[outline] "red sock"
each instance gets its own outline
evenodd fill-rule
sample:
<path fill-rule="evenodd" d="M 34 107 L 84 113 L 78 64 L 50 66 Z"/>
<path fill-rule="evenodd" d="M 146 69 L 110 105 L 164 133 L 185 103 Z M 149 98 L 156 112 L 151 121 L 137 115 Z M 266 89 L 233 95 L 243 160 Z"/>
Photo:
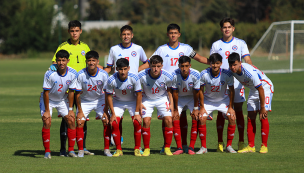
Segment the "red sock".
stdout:
<path fill-rule="evenodd" d="M 207 131 L 206 128 L 206 124 L 204 125 L 198 125 L 199 136 L 201 141 L 201 146 L 205 148 L 206 148 L 206 135 Z"/>
<path fill-rule="evenodd" d="M 221 112 L 218 112 L 216 123 L 217 129 L 218 138 L 218 142 L 223 142 L 223 133 L 225 122 L 225 120 Z"/>
<path fill-rule="evenodd" d="M 228 125 L 227 134 L 227 143 L 226 147 L 233 145 L 232 144 L 233 139 L 234 137 L 235 129 L 236 125 Z"/>
<path fill-rule="evenodd" d="M 120 119 L 119 117 L 115 118 L 117 119 L 117 123 L 116 121 L 113 121 L 112 126 L 112 133 L 113 137 L 116 147 L 117 150 L 122 150 L 121 146 L 121 142 L 120 127 L 119 129 L 120 123 Z"/>
<path fill-rule="evenodd" d="M 187 145 L 187 131 L 188 129 L 187 116 L 181 116 L 180 119 L 180 127 L 181 131 L 182 145 Z"/>
<path fill-rule="evenodd" d="M 170 147 L 171 145 L 173 133 L 173 127 L 171 128 L 165 127 L 164 132 L 165 130 L 164 134 L 165 132 L 165 140 L 164 138 L 165 142 L 165 147 Z"/>
<path fill-rule="evenodd" d="M 198 131 L 197 127 L 198 121 L 194 120 L 192 120 L 191 135 L 189 148 L 190 147 L 194 149 L 195 144 L 197 137 L 197 131 Z"/>
<path fill-rule="evenodd" d="M 104 149 L 109 149 L 110 144 L 111 132 L 111 126 L 109 125 L 105 125 L 104 128 L 104 135 L 103 133 L 104 137 Z"/>
<path fill-rule="evenodd" d="M 165 139 L 165 131 L 164 132 L 165 128 L 165 123 L 163 118 L 162 123 L 162 127 L 163 139 Z M 165 144 L 165 140 L 164 141 L 164 146 Z"/>
<path fill-rule="evenodd" d="M 254 143 L 256 131 L 256 124 L 255 120 L 256 119 L 252 120 L 248 118 L 247 131 L 248 140 L 248 144 L 250 147 L 254 147 L 255 145 Z"/>
<path fill-rule="evenodd" d="M 119 125 L 120 136 L 122 136 L 122 125 L 123 117 L 121 117 Z"/>
<path fill-rule="evenodd" d="M 42 128 L 42 136 L 43 144 L 45 149 L 45 153 L 47 152 L 51 152 L 50 149 L 50 129 L 48 129 Z"/>
<path fill-rule="evenodd" d="M 267 147 L 267 144 L 269 132 L 269 125 L 268 118 L 264 119 L 262 119 L 261 122 L 261 132 L 262 144 Z"/>
<path fill-rule="evenodd" d="M 134 129 L 134 137 L 135 145 L 134 149 L 139 149 L 139 148 L 141 145 L 141 124 L 139 124 L 139 123 L 136 119 L 133 123 Z M 133 121 L 134 117 L 134 115 L 132 118 Z"/>
<path fill-rule="evenodd" d="M 77 126 L 76 131 L 76 137 L 78 148 L 78 150 L 83 150 L 83 137 L 84 139 L 83 127 L 79 128 Z"/>
<path fill-rule="evenodd" d="M 245 127 L 244 123 L 245 125 L 243 113 L 242 111 L 237 111 L 235 112 L 236 114 L 236 119 L 238 130 L 239 136 L 239 140 L 240 142 L 244 142 L 244 125 Z"/>
<path fill-rule="evenodd" d="M 177 148 L 181 148 L 182 150 L 181 137 L 181 133 L 180 124 L 180 120 L 174 120 L 173 123 L 173 127 L 174 137 L 176 142 Z"/>
<path fill-rule="evenodd" d="M 74 147 L 76 138 L 76 129 L 73 130 L 69 128 L 67 128 L 68 145 L 68 152 L 73 151 L 74 151 Z M 83 133 L 82 134 L 83 136 Z"/>
<path fill-rule="evenodd" d="M 142 134 L 144 146 L 145 149 L 149 149 L 150 147 L 149 148 L 150 138 L 150 127 L 148 128 L 142 128 Z"/>

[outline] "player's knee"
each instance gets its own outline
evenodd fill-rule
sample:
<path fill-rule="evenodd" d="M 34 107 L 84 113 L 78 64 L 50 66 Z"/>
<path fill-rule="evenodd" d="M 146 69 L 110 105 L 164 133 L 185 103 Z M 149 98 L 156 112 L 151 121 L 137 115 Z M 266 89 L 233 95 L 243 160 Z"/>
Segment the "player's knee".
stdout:
<path fill-rule="evenodd" d="M 248 111 L 248 119 L 255 120 L 257 115 L 257 112 L 255 111 Z"/>
<path fill-rule="evenodd" d="M 204 116 L 203 117 L 199 119 L 200 126 L 201 125 L 205 125 L 206 123 L 207 118 L 208 117 Z"/>
<path fill-rule="evenodd" d="M 133 126 L 136 127 L 140 126 L 139 122 L 136 120 L 133 122 Z"/>
<path fill-rule="evenodd" d="M 228 121 L 229 125 L 235 125 L 236 124 L 235 120 L 233 120 L 230 118 L 228 118 Z"/>
<path fill-rule="evenodd" d="M 45 121 L 43 121 L 43 126 L 45 129 L 49 129 L 51 126 L 51 121 L 49 119 Z"/>
<path fill-rule="evenodd" d="M 84 127 L 85 121 L 81 120 L 79 121 L 77 121 L 77 127 L 82 128 Z"/>
<path fill-rule="evenodd" d="M 170 126 L 171 128 L 172 124 L 172 117 L 168 116 L 167 115 L 164 119 L 165 125 L 166 127 Z"/>
<path fill-rule="evenodd" d="M 143 127 L 145 128 L 149 128 L 150 126 L 150 119 L 146 118 L 144 118 L 143 121 Z"/>

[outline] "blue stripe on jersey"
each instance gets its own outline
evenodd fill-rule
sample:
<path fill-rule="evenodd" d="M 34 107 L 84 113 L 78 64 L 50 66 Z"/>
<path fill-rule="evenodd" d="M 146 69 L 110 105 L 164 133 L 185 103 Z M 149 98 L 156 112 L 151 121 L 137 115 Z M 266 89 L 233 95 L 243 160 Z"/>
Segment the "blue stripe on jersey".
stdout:
<path fill-rule="evenodd" d="M 42 88 L 45 90 L 50 90 L 52 88 Z"/>
<path fill-rule="evenodd" d="M 179 48 L 180 44 L 180 42 L 176 48 L 174 48 L 170 47 L 169 43 L 167 43 L 167 45 L 171 50 L 175 50 Z"/>
<path fill-rule="evenodd" d="M 253 76 L 251 74 L 248 70 L 244 69 L 244 71 L 245 75 L 246 75 L 250 78 Z"/>
<path fill-rule="evenodd" d="M 76 92 L 77 91 L 79 92 L 83 90 L 77 90 L 76 88 Z"/>
<path fill-rule="evenodd" d="M 231 77 L 233 75 L 231 71 L 230 70 L 222 69 L 222 72 L 228 76 Z"/>
<path fill-rule="evenodd" d="M 147 74 L 148 70 L 149 69 L 147 69 L 143 71 L 138 74 L 139 79 L 140 79 Z"/>
<path fill-rule="evenodd" d="M 136 91 L 134 92 L 141 92 L 143 90 L 141 89 Z"/>
<path fill-rule="evenodd" d="M 241 57 L 243 58 L 247 56 L 250 56 L 250 54 L 246 54 Z"/>
<path fill-rule="evenodd" d="M 78 78 L 78 76 L 82 74 L 83 72 L 84 74 L 84 69 L 80 70 L 76 75 L 76 78 Z"/>
<path fill-rule="evenodd" d="M 116 73 L 113 74 L 113 75 L 109 77 L 107 83 L 109 84 L 113 81 L 114 81 L 116 77 Z"/>
<path fill-rule="evenodd" d="M 201 78 L 204 74 L 208 73 L 208 69 L 206 69 L 202 71 L 200 75 Z"/>
<path fill-rule="evenodd" d="M 54 74 L 54 71 L 49 70 L 46 74 L 46 78 L 49 79 L 49 77 L 50 77 L 53 72 Z"/>
<path fill-rule="evenodd" d="M 99 72 L 101 72 L 105 74 L 106 74 L 107 78 L 109 77 L 107 72 L 105 70 L 101 69 L 99 69 Z"/>
<path fill-rule="evenodd" d="M 262 77 L 257 73 L 258 76 L 261 81 L 262 81 Z"/>
<path fill-rule="evenodd" d="M 263 84 L 261 83 L 258 85 L 254 87 L 257 88 L 261 86 Z"/>
<path fill-rule="evenodd" d="M 171 76 L 168 72 L 167 72 L 163 70 L 162 71 L 163 73 L 161 74 L 164 74 L 166 76 L 171 80 L 173 80 L 172 74 Z"/>
<path fill-rule="evenodd" d="M 107 66 L 113 66 L 113 64 L 108 64 L 107 62 Z"/>
<path fill-rule="evenodd" d="M 200 74 L 197 72 L 193 70 L 190 70 L 190 74 L 196 76 L 194 77 L 200 78 Z"/>
<path fill-rule="evenodd" d="M 76 75 L 77 75 L 77 71 L 74 69 L 70 67 L 68 67 L 68 71 Z"/>
<path fill-rule="evenodd" d="M 127 75 L 133 78 L 137 81 L 139 80 L 138 76 L 136 74 L 128 72 L 130 73 Z"/>
<path fill-rule="evenodd" d="M 75 91 L 77 89 L 75 88 L 69 88 L 69 90 L 71 90 Z"/>

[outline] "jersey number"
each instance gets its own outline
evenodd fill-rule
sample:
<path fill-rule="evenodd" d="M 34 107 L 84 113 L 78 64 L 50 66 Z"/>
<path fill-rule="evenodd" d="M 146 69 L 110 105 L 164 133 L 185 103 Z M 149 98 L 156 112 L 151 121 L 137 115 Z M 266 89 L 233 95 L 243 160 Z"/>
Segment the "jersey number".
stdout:
<path fill-rule="evenodd" d="M 183 87 L 183 92 L 187 92 L 188 91 L 186 87 L 184 89 Z"/>
<path fill-rule="evenodd" d="M 95 84 L 94 88 L 92 85 L 88 85 L 88 87 L 89 87 L 87 91 L 94 91 L 92 90 L 97 91 L 97 86 Z"/>
<path fill-rule="evenodd" d="M 219 92 L 219 88 L 221 87 L 217 86 L 211 86 L 211 92 Z"/>
<path fill-rule="evenodd" d="M 155 88 L 151 88 L 152 92 L 152 94 L 159 93 L 159 91 L 158 86 L 157 88 L 153 89 Z"/>
<path fill-rule="evenodd" d="M 59 87 L 58 92 L 62 92 L 61 88 L 62 89 L 63 88 L 63 84 L 59 84 Z"/>
<path fill-rule="evenodd" d="M 269 96 L 268 95 L 265 99 L 265 104 L 269 104 L 270 100 Z"/>
<path fill-rule="evenodd" d="M 244 89 L 242 89 L 244 88 L 240 89 L 240 94 L 243 98 L 244 94 Z"/>
<path fill-rule="evenodd" d="M 127 91 L 126 90 L 122 90 L 122 94 L 125 95 L 127 94 Z"/>
<path fill-rule="evenodd" d="M 225 52 L 226 58 L 227 60 L 228 58 L 228 57 L 230 54 L 230 52 L 228 51 Z"/>
<path fill-rule="evenodd" d="M 171 58 L 171 66 L 176 66 L 177 62 L 178 62 L 178 58 Z"/>

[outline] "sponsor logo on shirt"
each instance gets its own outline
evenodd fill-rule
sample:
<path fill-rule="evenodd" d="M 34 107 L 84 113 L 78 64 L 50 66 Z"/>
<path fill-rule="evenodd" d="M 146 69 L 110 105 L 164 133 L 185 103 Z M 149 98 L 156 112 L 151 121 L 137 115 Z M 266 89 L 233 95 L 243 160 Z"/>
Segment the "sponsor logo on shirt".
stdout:
<path fill-rule="evenodd" d="M 235 44 L 233 47 L 232 45 L 232 48 L 235 52 L 238 48 Z"/>
<path fill-rule="evenodd" d="M 165 57 L 169 57 L 168 53 Z"/>
<path fill-rule="evenodd" d="M 71 83 L 70 79 L 69 81 L 68 79 L 66 82 L 67 85 L 70 85 Z"/>
<path fill-rule="evenodd" d="M 131 54 L 134 58 L 137 54 L 135 51 L 132 51 Z"/>
<path fill-rule="evenodd" d="M 84 57 L 85 55 L 86 54 L 84 50 L 82 50 L 81 53 Z"/>
<path fill-rule="evenodd" d="M 184 54 L 185 53 L 181 52 L 179 53 L 179 57 L 184 56 Z"/>
<path fill-rule="evenodd" d="M 98 80 L 97 83 L 97 85 L 102 85 L 102 81 L 100 80 Z"/>

